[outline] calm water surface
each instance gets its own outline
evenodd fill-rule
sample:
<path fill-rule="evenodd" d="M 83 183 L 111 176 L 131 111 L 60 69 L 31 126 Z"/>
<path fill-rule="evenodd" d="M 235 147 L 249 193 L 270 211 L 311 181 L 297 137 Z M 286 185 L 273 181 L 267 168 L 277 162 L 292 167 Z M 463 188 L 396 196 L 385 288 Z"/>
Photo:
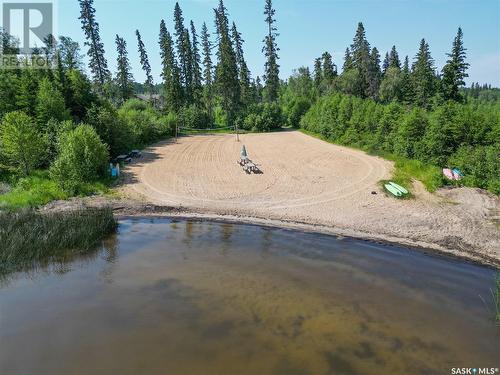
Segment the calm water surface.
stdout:
<path fill-rule="evenodd" d="M 259 374 L 450 374 L 453 367 L 500 367 L 500 330 L 491 319 L 490 291 L 495 273 L 488 269 L 448 259 L 430 256 L 406 249 L 320 235 L 242 225 L 177 221 L 165 219 L 135 219 L 121 221 L 118 234 L 106 240 L 104 245 L 88 256 L 29 273 L 13 275 L 0 284 L 0 374 Z"/>

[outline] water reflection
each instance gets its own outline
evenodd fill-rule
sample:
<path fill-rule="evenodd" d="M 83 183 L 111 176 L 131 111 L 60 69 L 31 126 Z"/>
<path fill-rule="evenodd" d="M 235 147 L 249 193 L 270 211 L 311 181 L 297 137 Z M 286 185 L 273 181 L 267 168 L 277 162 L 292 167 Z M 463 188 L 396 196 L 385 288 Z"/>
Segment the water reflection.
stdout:
<path fill-rule="evenodd" d="M 345 239 L 341 241 L 325 236 L 249 226 L 226 224 L 147 219 L 122 221 L 118 234 L 110 237 L 92 253 L 18 276 L 0 289 L 0 373 L 86 374 L 90 373 L 249 374 L 417 374 L 450 373 L 451 367 L 498 366 L 499 331 L 479 296 L 487 300 L 494 273 L 487 269 L 401 249 Z"/>

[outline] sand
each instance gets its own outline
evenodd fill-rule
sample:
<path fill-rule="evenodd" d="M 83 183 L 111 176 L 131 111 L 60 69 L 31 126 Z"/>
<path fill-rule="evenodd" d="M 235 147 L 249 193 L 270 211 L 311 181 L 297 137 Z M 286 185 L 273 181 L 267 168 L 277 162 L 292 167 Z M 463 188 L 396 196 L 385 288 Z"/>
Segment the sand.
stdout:
<path fill-rule="evenodd" d="M 487 264 L 500 265 L 500 231 L 497 225 L 500 209 L 499 198 L 478 189 L 462 188 L 441 190 L 433 194 L 427 192 L 420 183 L 414 182 L 414 199 L 400 200 L 387 196 L 379 184 L 380 180 L 389 179 L 393 169 L 393 163 L 357 150 L 330 144 L 295 131 L 266 134 L 248 134 L 240 136 L 240 142 L 232 135 L 204 135 L 181 137 L 176 141 L 162 142 L 146 150 L 125 172 L 125 183 L 121 190 L 127 197 L 154 205 L 173 207 L 178 214 L 184 210 L 192 216 L 216 218 L 314 230 L 347 236 L 392 242 L 432 249 Z M 246 174 L 237 163 L 243 144 L 247 148 L 250 158 L 260 166 L 262 174 Z"/>

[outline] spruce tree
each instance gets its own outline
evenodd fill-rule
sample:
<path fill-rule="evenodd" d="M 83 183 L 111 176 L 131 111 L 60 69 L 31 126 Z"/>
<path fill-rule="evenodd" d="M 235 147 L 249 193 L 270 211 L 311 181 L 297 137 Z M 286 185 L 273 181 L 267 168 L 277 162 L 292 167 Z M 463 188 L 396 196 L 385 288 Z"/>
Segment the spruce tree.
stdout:
<path fill-rule="evenodd" d="M 211 56 L 212 44 L 210 39 L 210 35 L 207 28 L 206 23 L 203 23 L 201 37 L 202 41 L 203 63 L 203 81 L 205 86 L 211 86 L 213 82 L 213 65 Z"/>
<path fill-rule="evenodd" d="M 393 46 L 389 55 L 389 67 L 393 67 L 399 69 L 401 69 L 401 63 L 395 46 Z"/>
<path fill-rule="evenodd" d="M 349 48 L 346 48 L 345 54 L 344 57 L 343 72 L 345 72 L 353 68 L 353 64 L 351 52 Z"/>
<path fill-rule="evenodd" d="M 380 55 L 378 49 L 374 46 L 371 51 L 370 57 L 368 89 L 367 96 L 373 98 L 377 98 L 382 76 L 380 65 Z"/>
<path fill-rule="evenodd" d="M 236 60 L 236 56 L 229 33 L 229 25 L 227 11 L 222 0 L 220 0 L 218 8 L 214 9 L 216 22 L 216 27 L 218 38 L 218 43 L 217 54 L 218 62 L 216 67 L 215 82 L 215 87 L 221 101 L 222 108 L 227 112 L 229 121 L 233 119 L 240 102 L 240 86 L 238 76 L 238 69 Z"/>
<path fill-rule="evenodd" d="M 192 82 L 194 94 L 197 99 L 200 94 L 202 86 L 201 59 L 199 48 L 199 44 L 198 37 L 195 26 L 193 20 L 190 23 L 191 36 L 192 44 L 192 69 L 193 73 Z"/>
<path fill-rule="evenodd" d="M 360 21 L 358 24 L 357 30 L 350 49 L 352 53 L 353 66 L 358 72 L 358 81 L 356 89 L 356 94 L 362 97 L 366 97 L 370 96 L 370 92 L 371 70 L 370 47 L 365 35 L 365 30 L 363 25 Z"/>
<path fill-rule="evenodd" d="M 316 87 L 316 88 L 320 88 L 323 79 L 322 60 L 321 58 L 316 58 L 314 64 L 314 83 Z"/>
<path fill-rule="evenodd" d="M 201 40 L 203 60 L 203 102 L 208 113 L 211 114 L 213 109 L 213 66 L 211 54 L 212 44 L 210 39 L 210 35 L 207 27 L 205 22 L 202 26 L 201 36 Z"/>
<path fill-rule="evenodd" d="M 136 30 L 136 34 L 138 43 L 138 49 L 140 57 L 140 62 L 143 70 L 146 76 L 145 85 L 147 92 L 152 94 L 154 90 L 153 85 L 154 85 L 153 81 L 152 72 L 147 53 L 145 46 L 142 40 L 139 30 Z"/>
<path fill-rule="evenodd" d="M 191 89 L 190 85 L 192 78 L 190 75 L 192 72 L 189 65 L 191 58 L 188 48 L 190 46 L 190 42 L 186 40 L 186 36 L 188 36 L 185 31 L 183 14 L 178 2 L 176 2 L 174 10 L 174 28 L 175 30 L 174 35 L 176 39 L 177 56 L 179 61 L 180 77 L 181 84 L 184 90 L 184 97 L 189 100 Z"/>
<path fill-rule="evenodd" d="M 447 62 L 442 71 L 443 75 L 442 82 L 442 91 L 443 97 L 447 100 L 454 100 L 459 101 L 463 99 L 460 93 L 460 88 L 465 86 L 464 78 L 468 77 L 467 70 L 469 65 L 466 61 L 466 49 L 463 44 L 463 36 L 462 29 L 459 27 L 455 38 L 454 39 L 451 53 L 447 54 L 448 58 Z"/>
<path fill-rule="evenodd" d="M 390 57 L 388 52 L 386 52 L 384 60 L 382 66 L 382 73 L 385 74 L 390 66 Z"/>
<path fill-rule="evenodd" d="M 414 98 L 412 84 L 410 67 L 409 66 L 409 59 L 406 55 L 401 73 L 401 82 L 400 95 L 399 99 L 402 103 L 406 104 L 410 104 L 413 102 Z"/>
<path fill-rule="evenodd" d="M 186 69 L 184 79 L 184 88 L 185 100 L 186 104 L 192 104 L 194 99 L 194 89 L 193 85 L 194 73 L 194 66 L 193 57 L 192 46 L 188 29 L 184 29 L 183 37 L 182 38 L 184 47 L 183 48 L 185 52 L 185 65 Z"/>
<path fill-rule="evenodd" d="M 331 54 L 328 52 L 324 52 L 322 55 L 322 60 L 323 76 L 327 83 L 330 84 L 332 83 L 334 79 L 337 74 L 337 69 L 335 64 L 333 63 Z"/>
<path fill-rule="evenodd" d="M 279 35 L 275 25 L 276 21 L 275 17 L 275 10 L 272 5 L 272 0 L 266 0 L 264 13 L 266 22 L 268 29 L 268 33 L 264 40 L 264 44 L 263 51 L 266 58 L 264 79 L 266 84 L 267 99 L 272 102 L 278 99 L 279 87 L 280 83 L 279 78 L 279 67 L 278 60 L 279 58 L 278 53 L 279 49 L 277 46 L 276 40 Z"/>
<path fill-rule="evenodd" d="M 178 111 L 182 105 L 182 89 L 180 81 L 180 73 L 175 59 L 173 42 L 171 36 L 166 27 L 165 21 L 162 19 L 160 26 L 160 36 L 159 40 L 160 48 L 160 52 L 162 63 L 162 71 L 161 75 L 163 79 L 164 87 L 164 93 L 167 109 L 174 111 Z"/>
<path fill-rule="evenodd" d="M 250 72 L 244 57 L 243 46 L 244 41 L 241 36 L 236 27 L 236 25 L 233 21 L 232 28 L 232 37 L 234 45 L 236 56 L 236 60 L 238 68 L 241 94 L 241 99 L 242 103 L 247 104 L 251 101 L 251 97 L 250 88 L 251 81 Z"/>
<path fill-rule="evenodd" d="M 420 43 L 420 46 L 413 65 L 412 80 L 412 84 L 416 104 L 423 107 L 428 107 L 430 100 L 435 93 L 436 89 L 436 78 L 434 66 L 434 61 L 431 56 L 429 46 L 423 38 Z"/>
<path fill-rule="evenodd" d="M 127 46 L 126 41 L 122 38 L 117 35 L 115 41 L 117 49 L 117 73 L 116 80 L 119 90 L 120 100 L 123 102 L 130 98 L 133 93 L 133 78 L 129 61 L 128 57 Z"/>
<path fill-rule="evenodd" d="M 109 70 L 105 56 L 104 46 L 100 39 L 99 30 L 99 25 L 95 19 L 95 10 L 93 6 L 93 0 L 78 0 L 80 4 L 80 17 L 82 28 L 86 37 L 85 45 L 89 48 L 87 54 L 89 58 L 89 67 L 93 76 L 93 78 L 101 92 L 102 92 L 104 84 L 108 82 L 111 78 L 111 74 Z"/>

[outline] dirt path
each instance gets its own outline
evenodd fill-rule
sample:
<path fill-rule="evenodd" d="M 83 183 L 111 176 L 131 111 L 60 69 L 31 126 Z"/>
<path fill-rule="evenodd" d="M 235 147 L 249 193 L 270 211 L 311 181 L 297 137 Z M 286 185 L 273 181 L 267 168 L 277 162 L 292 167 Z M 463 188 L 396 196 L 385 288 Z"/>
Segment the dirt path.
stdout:
<path fill-rule="evenodd" d="M 239 144 L 233 135 L 192 136 L 180 138 L 177 143 L 167 142 L 156 145 L 145 152 L 141 160 L 127 169 L 127 183 L 122 189 L 127 196 L 155 204 L 183 208 L 203 214 L 222 215 L 309 224 L 329 228 L 335 233 L 429 247 L 473 259 L 482 259 L 491 263 L 500 262 L 500 232 L 491 219 L 500 212 L 499 199 L 476 189 L 443 190 L 437 194 L 429 194 L 419 185 L 415 185 L 416 199 L 398 200 L 386 196 L 378 185 L 379 180 L 391 177 L 392 163 L 356 150 L 333 145 L 297 132 L 291 132 L 243 135 Z M 243 143 L 251 156 L 264 173 L 247 175 L 236 162 Z"/>

